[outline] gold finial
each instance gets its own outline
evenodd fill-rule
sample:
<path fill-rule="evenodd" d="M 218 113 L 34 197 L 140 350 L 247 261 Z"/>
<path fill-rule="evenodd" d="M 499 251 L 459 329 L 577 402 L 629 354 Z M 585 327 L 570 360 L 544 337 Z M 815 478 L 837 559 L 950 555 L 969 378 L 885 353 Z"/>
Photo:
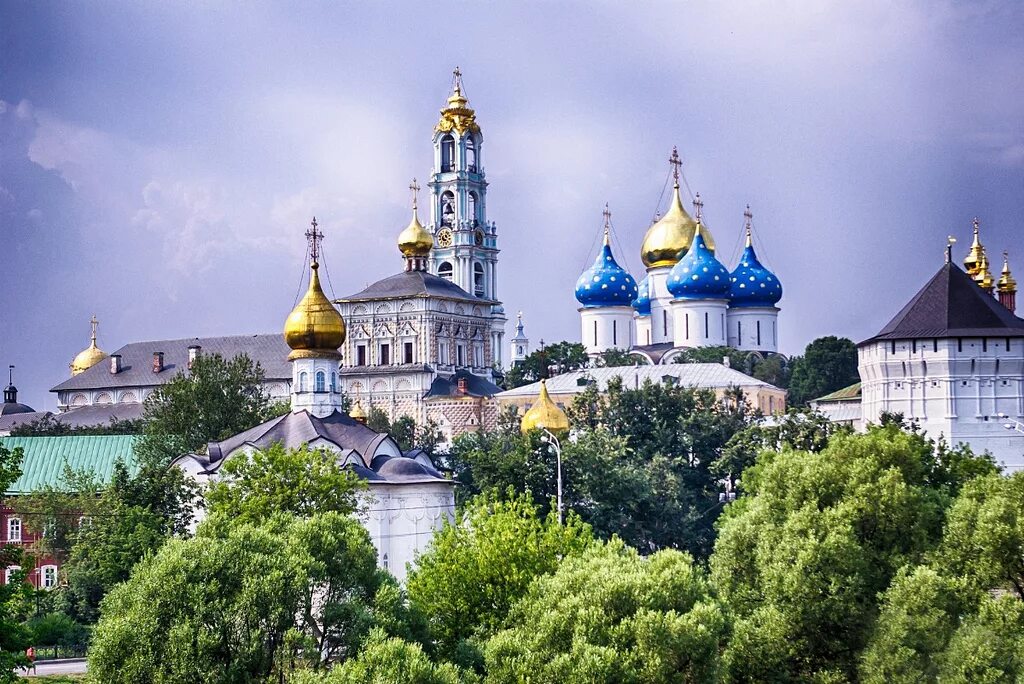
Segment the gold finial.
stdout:
<path fill-rule="evenodd" d="M 702 212 L 703 202 L 698 191 L 692 203 L 695 208 L 695 220 L 699 225 L 702 221 Z"/>
<path fill-rule="evenodd" d="M 972 278 L 976 278 L 979 273 L 984 252 L 984 248 L 980 241 L 979 229 L 980 223 L 979 219 L 975 217 L 972 222 L 973 228 L 973 239 L 971 247 L 967 256 L 964 260 L 964 266 L 966 271 Z"/>
<path fill-rule="evenodd" d="M 311 228 L 306 231 L 305 235 L 309 244 L 311 260 L 311 265 L 315 267 L 318 265 L 318 260 L 320 248 L 320 244 L 324 237 L 324 234 L 318 230 L 318 224 L 315 215 L 311 222 Z"/>
<path fill-rule="evenodd" d="M 679 182 L 681 165 L 681 161 L 678 152 L 677 147 L 673 146 L 672 153 L 669 160 L 673 168 L 674 187 L 679 189 Z"/>
<path fill-rule="evenodd" d="M 1005 294 L 1013 294 L 1017 292 L 1016 282 L 1011 273 L 1008 261 L 1008 251 L 1003 251 L 1003 258 L 1004 261 L 1000 277 L 998 281 L 998 292 Z"/>
<path fill-rule="evenodd" d="M 989 263 L 986 252 L 982 251 L 976 274 L 974 277 L 975 282 L 986 292 L 991 292 L 993 287 L 993 279 L 989 267 Z"/>
<path fill-rule="evenodd" d="M 752 247 L 752 214 L 749 203 L 747 205 L 744 213 L 745 221 L 745 247 Z"/>
<path fill-rule="evenodd" d="M 608 203 L 606 202 L 603 213 L 604 223 L 604 244 L 607 245 L 609 244 L 609 238 L 611 223 L 611 214 Z"/>
<path fill-rule="evenodd" d="M 947 237 L 946 256 L 946 262 L 947 264 L 952 262 L 952 253 L 953 245 L 957 242 L 956 238 L 951 235 Z"/>

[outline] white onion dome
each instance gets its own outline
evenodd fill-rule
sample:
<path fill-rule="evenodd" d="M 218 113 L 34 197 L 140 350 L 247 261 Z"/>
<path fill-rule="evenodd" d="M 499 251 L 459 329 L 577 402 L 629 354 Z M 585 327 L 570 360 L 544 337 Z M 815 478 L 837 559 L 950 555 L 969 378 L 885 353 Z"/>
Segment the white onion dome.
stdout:
<path fill-rule="evenodd" d="M 607 232 L 601 250 L 591 268 L 583 272 L 579 278 L 575 290 L 575 297 L 583 306 L 589 308 L 619 306 L 629 306 L 637 296 L 637 285 L 632 276 L 624 269 L 618 265 L 612 253 Z"/>
<path fill-rule="evenodd" d="M 637 296 L 631 303 L 639 316 L 647 316 L 651 314 L 651 308 L 650 289 L 649 276 L 645 276 L 640 282 L 637 289 Z"/>
<path fill-rule="evenodd" d="M 782 288 L 777 276 L 759 262 L 748 234 L 746 246 L 736 267 L 730 275 L 730 289 L 729 293 L 730 305 L 734 307 L 774 307 L 782 297 Z"/>
<path fill-rule="evenodd" d="M 667 286 L 670 293 L 677 299 L 726 299 L 730 289 L 730 278 L 728 270 L 714 255 L 705 243 L 702 233 L 697 232 L 690 248 L 680 261 L 670 271 Z"/>

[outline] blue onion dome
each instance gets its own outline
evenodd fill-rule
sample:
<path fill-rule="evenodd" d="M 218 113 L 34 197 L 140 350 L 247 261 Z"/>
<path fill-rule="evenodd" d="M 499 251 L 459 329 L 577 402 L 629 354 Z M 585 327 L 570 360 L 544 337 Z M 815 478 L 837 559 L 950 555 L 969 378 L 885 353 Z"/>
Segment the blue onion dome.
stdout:
<path fill-rule="evenodd" d="M 651 304 L 650 295 L 649 276 L 645 276 L 638 286 L 636 298 L 631 303 L 633 307 L 640 316 L 647 316 L 651 314 Z"/>
<path fill-rule="evenodd" d="M 576 299 L 585 307 L 629 306 L 637 296 L 637 285 L 632 276 L 617 264 L 612 254 L 607 229 L 603 246 L 591 268 L 583 272 L 577 282 L 575 293 Z"/>
<path fill-rule="evenodd" d="M 671 270 L 668 279 L 667 287 L 670 293 L 678 299 L 727 299 L 730 287 L 729 272 L 722 263 L 718 261 L 705 242 L 702 234 L 698 231 L 695 235 L 691 248 Z"/>
<path fill-rule="evenodd" d="M 748 224 L 745 248 L 737 265 L 730 275 L 730 304 L 734 307 L 774 307 L 782 298 L 782 286 L 777 276 L 760 263 L 753 248 L 750 229 Z"/>

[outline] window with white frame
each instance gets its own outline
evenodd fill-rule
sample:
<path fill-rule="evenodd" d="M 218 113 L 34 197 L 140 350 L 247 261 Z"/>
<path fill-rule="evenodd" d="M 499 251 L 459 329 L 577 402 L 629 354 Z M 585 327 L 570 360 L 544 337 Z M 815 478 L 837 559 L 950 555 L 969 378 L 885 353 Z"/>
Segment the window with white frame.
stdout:
<path fill-rule="evenodd" d="M 10 517 L 7 522 L 7 540 L 10 542 L 18 542 L 22 541 L 22 522 L 20 518 L 16 517 Z"/>
<path fill-rule="evenodd" d="M 414 343 L 410 341 L 404 341 L 403 344 L 403 363 L 408 364 L 414 363 Z"/>
<path fill-rule="evenodd" d="M 326 374 L 322 371 L 317 371 L 315 375 L 315 392 L 322 393 L 326 391 Z"/>
<path fill-rule="evenodd" d="M 12 565 L 7 567 L 4 572 L 4 580 L 5 584 L 11 584 L 14 574 L 21 571 L 21 567 L 16 565 Z"/>
<path fill-rule="evenodd" d="M 40 570 L 42 581 L 42 588 L 47 589 L 51 589 L 57 586 L 57 565 L 45 565 L 40 568 Z"/>

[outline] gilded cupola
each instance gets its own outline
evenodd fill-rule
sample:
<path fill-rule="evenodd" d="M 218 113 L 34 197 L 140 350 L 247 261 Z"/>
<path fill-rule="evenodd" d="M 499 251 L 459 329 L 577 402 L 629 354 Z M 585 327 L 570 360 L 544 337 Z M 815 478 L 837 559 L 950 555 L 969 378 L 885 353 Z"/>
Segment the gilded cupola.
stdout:
<path fill-rule="evenodd" d="M 78 375 L 108 358 L 107 354 L 97 347 L 97 332 L 98 322 L 94 315 L 90 320 L 91 328 L 91 341 L 89 346 L 78 354 L 70 364 L 70 368 L 72 376 Z"/>
<path fill-rule="evenodd" d="M 978 275 L 984 255 L 984 248 L 980 241 L 979 230 L 980 221 L 974 217 L 973 224 L 973 240 L 968 254 L 963 261 L 966 272 L 973 278 Z"/>
<path fill-rule="evenodd" d="M 674 179 L 673 194 L 668 211 L 647 230 L 641 249 L 641 257 L 644 264 L 649 268 L 672 266 L 686 253 L 693 241 L 695 233 L 699 230 L 704 238 L 705 245 L 713 253 L 715 249 L 714 242 L 709 231 L 702 225 L 698 228 L 698 223 L 684 210 L 680 196 L 679 171 L 681 164 L 677 149 L 673 147 L 673 151 L 670 161 L 673 167 L 673 175 Z"/>
<path fill-rule="evenodd" d="M 318 261 L 320 242 L 323 236 L 314 217 L 311 228 L 306 234 L 309 244 L 311 258 L 309 287 L 302 299 L 289 315 L 285 323 L 284 332 L 284 340 L 292 350 L 288 360 L 317 357 L 341 358 L 338 350 L 346 340 L 346 328 L 343 318 L 323 292 L 318 275 Z"/>
<path fill-rule="evenodd" d="M 1008 261 L 1008 253 L 1004 251 L 1003 256 L 1003 265 L 1000 277 L 997 283 L 997 291 L 1000 293 L 1016 293 L 1017 289 L 1017 284 L 1011 273 L 1010 267 Z"/>
<path fill-rule="evenodd" d="M 991 273 L 986 252 L 982 251 L 977 270 L 973 278 L 980 287 L 987 292 L 991 293 L 994 285 L 994 280 Z"/>
<path fill-rule="evenodd" d="M 524 433 L 543 428 L 555 433 L 568 431 L 569 423 L 565 412 L 552 401 L 548 393 L 545 380 L 540 380 L 541 385 L 539 394 L 533 405 L 524 415 L 521 422 L 521 431 Z"/>
<path fill-rule="evenodd" d="M 425 258 L 429 255 L 434 243 L 433 237 L 421 223 L 418 217 L 417 198 L 419 187 L 414 178 L 412 183 L 409 187 L 412 192 L 412 217 L 409 224 L 400 234 L 398 238 L 398 245 L 399 249 L 407 261 L 406 270 L 425 270 Z"/>
<path fill-rule="evenodd" d="M 480 133 L 480 128 L 475 119 L 475 111 L 467 105 L 469 100 L 465 97 L 460 68 L 456 67 L 453 73 L 452 93 L 449 97 L 445 107 L 440 110 L 440 118 L 434 132 L 449 132 L 453 130 L 460 135 L 468 130 L 474 133 Z"/>

